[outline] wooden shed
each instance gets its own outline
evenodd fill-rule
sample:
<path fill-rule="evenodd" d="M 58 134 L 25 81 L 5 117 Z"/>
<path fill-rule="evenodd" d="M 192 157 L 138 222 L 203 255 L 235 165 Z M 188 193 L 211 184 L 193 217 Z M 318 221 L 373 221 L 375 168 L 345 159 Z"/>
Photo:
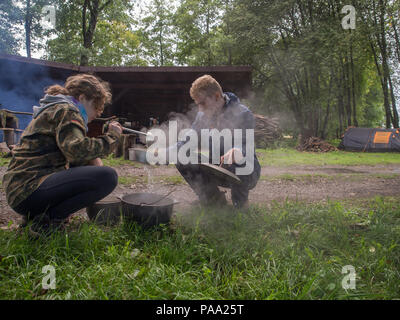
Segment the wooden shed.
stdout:
<path fill-rule="evenodd" d="M 167 119 L 170 112 L 185 113 L 193 102 L 190 97 L 189 90 L 192 83 L 196 78 L 205 74 L 209 74 L 216 78 L 222 86 L 224 91 L 235 92 L 240 98 L 244 98 L 251 89 L 252 68 L 248 66 L 173 67 L 86 67 L 9 55 L 0 55 L 0 102 L 5 109 L 31 112 L 33 105 L 38 104 L 39 99 L 43 96 L 43 88 L 55 83 L 63 84 L 68 76 L 79 73 L 90 73 L 95 74 L 111 84 L 113 98 L 112 105 L 105 110 L 103 117 L 117 116 L 133 122 L 138 122 L 143 126 L 148 126 L 149 118 L 158 118 L 161 122 Z"/>

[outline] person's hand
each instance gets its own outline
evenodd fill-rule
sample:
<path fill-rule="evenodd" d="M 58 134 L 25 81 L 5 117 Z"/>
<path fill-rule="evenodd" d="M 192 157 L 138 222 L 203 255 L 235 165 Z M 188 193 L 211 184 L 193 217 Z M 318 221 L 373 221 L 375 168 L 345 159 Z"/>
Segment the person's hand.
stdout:
<path fill-rule="evenodd" d="M 108 125 L 108 132 L 112 131 L 119 134 L 120 135 L 121 135 L 123 130 L 122 127 L 119 122 L 113 121 L 111 121 Z"/>
<path fill-rule="evenodd" d="M 231 165 L 236 163 L 240 163 L 243 159 L 244 158 L 242 152 L 238 149 L 237 148 L 233 148 L 220 158 L 220 166 L 223 166 L 224 164 Z"/>
<path fill-rule="evenodd" d="M 103 166 L 103 163 L 101 159 L 100 158 L 97 158 L 92 160 L 89 162 L 90 167 L 91 166 Z"/>

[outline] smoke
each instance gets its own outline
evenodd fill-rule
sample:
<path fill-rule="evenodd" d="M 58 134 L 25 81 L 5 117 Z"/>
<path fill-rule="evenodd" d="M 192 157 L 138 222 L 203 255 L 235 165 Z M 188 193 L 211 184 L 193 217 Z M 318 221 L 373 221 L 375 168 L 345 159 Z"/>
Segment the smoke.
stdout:
<path fill-rule="evenodd" d="M 167 117 L 168 120 L 158 125 L 152 127 L 149 129 L 158 129 L 163 131 L 165 135 L 167 140 L 166 147 L 169 147 L 174 144 L 174 141 L 169 141 L 169 123 L 176 120 L 177 126 L 177 132 L 181 132 L 181 130 L 185 129 L 190 128 L 195 118 L 198 111 L 198 107 L 193 103 L 188 107 L 188 111 L 185 113 L 170 112 Z"/>
<path fill-rule="evenodd" d="M 7 109 L 12 111 L 33 112 L 33 105 L 39 105 L 39 100 L 44 96 L 44 88 L 54 84 L 63 84 L 65 80 L 55 80 L 53 75 L 52 77 L 48 68 L 40 66 L 0 58 L 0 97 L 1 109 Z M 27 115 L 16 115 L 19 120 L 19 129 L 25 129 L 33 118 Z"/>

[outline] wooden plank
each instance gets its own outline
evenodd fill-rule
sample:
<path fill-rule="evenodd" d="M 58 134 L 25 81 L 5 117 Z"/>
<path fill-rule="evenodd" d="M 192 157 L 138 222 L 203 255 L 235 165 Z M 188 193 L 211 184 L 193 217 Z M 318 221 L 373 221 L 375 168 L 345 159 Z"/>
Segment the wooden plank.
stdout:
<path fill-rule="evenodd" d="M 28 115 L 33 116 L 33 113 L 26 112 L 14 111 L 6 109 L 0 109 L 13 114 Z"/>
<path fill-rule="evenodd" d="M 22 132 L 25 130 L 10 128 L 0 128 L 0 130 L 7 131 L 11 131 Z"/>

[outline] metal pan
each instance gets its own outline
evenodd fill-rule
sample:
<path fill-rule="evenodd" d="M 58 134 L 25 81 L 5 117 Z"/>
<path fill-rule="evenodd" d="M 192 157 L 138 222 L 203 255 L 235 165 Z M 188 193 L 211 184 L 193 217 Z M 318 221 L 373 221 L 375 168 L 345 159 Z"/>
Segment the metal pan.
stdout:
<path fill-rule="evenodd" d="M 213 177 L 216 181 L 218 185 L 225 187 L 230 187 L 234 185 L 239 185 L 241 184 L 241 180 L 234 174 L 228 170 L 219 166 L 211 164 L 199 164 L 199 167 L 201 171 L 205 174 Z"/>
<path fill-rule="evenodd" d="M 126 222 L 136 222 L 144 228 L 149 228 L 161 224 L 169 224 L 173 211 L 173 206 L 177 203 L 173 200 L 165 196 L 151 193 L 136 193 L 132 194 L 128 194 L 121 197 L 123 217 Z"/>

